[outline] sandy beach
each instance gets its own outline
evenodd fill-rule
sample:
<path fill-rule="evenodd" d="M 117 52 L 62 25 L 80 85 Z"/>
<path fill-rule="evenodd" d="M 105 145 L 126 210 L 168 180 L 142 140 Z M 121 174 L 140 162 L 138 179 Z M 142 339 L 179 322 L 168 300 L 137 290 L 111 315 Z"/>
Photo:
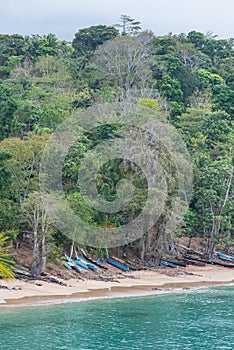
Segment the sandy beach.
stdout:
<path fill-rule="evenodd" d="M 61 285 L 40 280 L 27 280 L 0 281 L 0 307 L 35 305 L 56 303 L 85 300 L 97 298 L 105 298 L 128 297 L 144 296 L 172 292 L 182 289 L 186 289 L 227 284 L 234 284 L 234 270 L 220 267 L 210 266 L 200 267 L 189 266 L 185 268 L 178 269 L 175 273 L 171 274 L 171 269 L 157 271 L 151 270 L 130 272 L 125 274 L 119 279 L 118 278 L 113 282 L 109 282 L 94 280 L 82 280 L 73 278 L 65 281 L 56 277 L 56 279 L 67 285 Z"/>

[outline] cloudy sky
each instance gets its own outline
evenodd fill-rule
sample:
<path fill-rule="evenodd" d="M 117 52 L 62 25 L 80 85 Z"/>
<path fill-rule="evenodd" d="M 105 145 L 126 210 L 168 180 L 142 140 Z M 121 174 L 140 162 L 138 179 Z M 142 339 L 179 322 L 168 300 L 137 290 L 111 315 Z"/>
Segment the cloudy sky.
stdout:
<path fill-rule="evenodd" d="M 227 38 L 234 37 L 234 23 L 233 19 L 234 7 L 234 0 L 135 0 L 26 0 L 0 0 L 0 33 L 19 33 L 25 35 L 54 33 L 61 39 L 72 41 L 75 32 L 79 29 L 93 25 L 102 24 L 112 25 L 116 23 L 121 14 L 126 14 L 140 21 L 143 29 L 150 29 L 157 35 L 168 34 L 169 32 L 178 33 L 187 33 L 191 30 L 195 29 L 204 33 L 211 31 L 221 37 Z"/>

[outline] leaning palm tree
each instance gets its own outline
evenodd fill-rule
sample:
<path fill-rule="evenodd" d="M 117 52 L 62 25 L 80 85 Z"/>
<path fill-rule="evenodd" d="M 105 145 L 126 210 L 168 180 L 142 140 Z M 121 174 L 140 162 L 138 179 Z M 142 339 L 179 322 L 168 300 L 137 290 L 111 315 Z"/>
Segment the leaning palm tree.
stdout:
<path fill-rule="evenodd" d="M 13 261 L 12 256 L 9 252 L 9 250 L 11 247 L 6 245 L 6 240 L 7 242 L 8 237 L 4 237 L 2 233 L 0 233 L 0 278 L 6 279 L 13 278 L 14 278 L 13 270 L 14 268 L 14 259 Z"/>

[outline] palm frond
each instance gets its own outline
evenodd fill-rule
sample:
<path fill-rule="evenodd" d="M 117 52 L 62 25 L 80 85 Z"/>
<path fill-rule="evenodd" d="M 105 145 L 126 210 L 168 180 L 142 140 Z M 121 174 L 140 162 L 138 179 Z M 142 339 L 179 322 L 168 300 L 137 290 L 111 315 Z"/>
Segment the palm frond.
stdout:
<path fill-rule="evenodd" d="M 8 237 L 4 237 L 2 233 L 0 233 L 0 277 L 4 279 L 10 279 L 14 278 L 14 272 L 13 274 L 14 266 L 15 264 L 13 259 L 12 254 L 8 253 L 11 246 L 5 244 L 7 243 Z"/>

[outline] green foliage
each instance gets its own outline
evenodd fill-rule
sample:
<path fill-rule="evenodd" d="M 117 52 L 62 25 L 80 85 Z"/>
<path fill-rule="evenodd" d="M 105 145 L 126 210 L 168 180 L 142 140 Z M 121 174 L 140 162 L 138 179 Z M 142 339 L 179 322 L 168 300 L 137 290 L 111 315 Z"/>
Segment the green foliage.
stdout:
<path fill-rule="evenodd" d="M 103 25 L 99 25 L 95 26 L 92 26 L 88 28 L 80 29 L 75 35 L 75 37 L 72 42 L 72 45 L 75 50 L 76 55 L 84 57 L 85 59 L 89 59 L 92 55 L 97 47 L 105 42 L 114 38 L 118 35 L 118 29 L 117 31 L 114 27 Z"/>
<path fill-rule="evenodd" d="M 38 35 L 32 35 L 31 37 L 27 37 L 26 36 L 25 41 L 27 44 L 27 56 L 31 59 L 35 61 L 40 57 L 45 56 L 53 56 L 57 54 L 58 52 L 59 45 L 58 40 L 54 34 L 50 33 L 51 34 L 41 36 L 37 34 Z"/>
<path fill-rule="evenodd" d="M 10 158 L 11 160 L 11 155 L 9 152 L 5 152 L 0 149 L 0 196 L 4 198 L 9 198 L 12 196 L 11 195 L 12 173 L 10 168 L 9 167 L 8 162 Z"/>
<path fill-rule="evenodd" d="M 139 100 L 139 104 L 148 108 L 150 108 L 154 110 L 156 112 L 160 112 L 161 110 L 161 108 L 157 100 L 148 98 L 140 98 Z"/>
<path fill-rule="evenodd" d="M 4 237 L 2 233 L 0 233 L 0 277 L 4 279 L 10 279 L 14 278 L 14 272 L 13 274 L 14 265 L 14 261 L 12 257 L 12 254 L 9 253 L 9 249 L 12 247 L 6 245 L 6 240 L 7 242 L 8 237 Z"/>
<path fill-rule="evenodd" d="M 186 216 L 185 220 L 187 224 L 184 232 L 190 236 L 201 235 L 207 239 L 207 253 L 210 257 L 213 255 L 214 245 L 226 238 L 231 237 L 234 217 L 233 214 L 233 204 L 232 195 L 234 187 L 233 174 L 233 130 L 234 124 L 231 116 L 224 111 L 210 112 L 203 110 L 190 109 L 186 114 L 182 114 L 176 121 L 187 144 L 191 151 L 195 165 L 194 172 L 194 187 L 193 198 L 191 202 L 189 215 Z"/>
<path fill-rule="evenodd" d="M 208 114 L 204 120 L 202 126 L 201 131 L 207 138 L 207 143 L 210 149 L 214 148 L 217 144 L 223 144 L 223 145 L 228 151 L 228 145 L 231 140 L 233 136 L 233 133 L 234 123 L 231 116 L 226 113 L 227 112 L 222 111 L 219 111 Z"/>
<path fill-rule="evenodd" d="M 42 154 L 48 135 L 33 135 L 32 138 L 25 139 L 13 138 L 8 138 L 1 142 L 0 147 L 3 150 L 8 152 L 12 155 L 9 161 L 9 168 L 12 174 L 13 183 L 12 185 L 16 199 L 20 204 L 28 196 L 29 192 L 37 190 L 39 185 L 38 180 L 38 174 L 40 166 L 40 162 Z"/>
<path fill-rule="evenodd" d="M 25 36 L 0 34 L 0 230 L 7 233 L 13 240 L 15 233 L 22 228 L 20 203 L 31 198 L 32 193 L 38 190 L 38 172 L 42 152 L 49 135 L 77 109 L 85 109 L 97 101 L 108 102 L 127 100 L 133 101 L 158 113 L 168 111 L 168 118 L 182 136 L 191 155 L 194 165 L 194 190 L 190 208 L 184 219 L 187 226 L 182 231 L 190 237 L 198 235 L 204 236 L 208 241 L 207 253 L 211 256 L 214 243 L 225 242 L 226 246 L 232 241 L 234 224 L 233 211 L 233 172 L 234 60 L 233 40 L 219 39 L 214 35 L 191 31 L 186 35 L 178 35 L 170 34 L 158 37 L 149 32 L 140 33 L 140 23 L 128 15 L 122 15 L 117 26 L 97 25 L 81 29 L 75 35 L 72 44 L 59 40 L 54 34 Z M 78 139 L 70 149 L 64 163 L 63 172 L 63 183 L 66 196 L 74 211 L 82 215 L 84 220 L 95 226 L 112 227 L 119 226 L 136 216 L 140 211 L 146 195 L 146 182 L 142 173 L 120 159 L 104 164 L 97 177 L 97 186 L 100 196 L 110 201 L 116 199 L 118 182 L 129 175 L 135 186 L 134 199 L 128 206 L 125 212 L 112 215 L 107 215 L 94 210 L 85 202 L 77 182 L 81 161 L 87 152 L 103 141 L 118 137 L 123 126 L 108 124 L 93 129 Z M 170 182 L 166 210 L 170 210 L 177 187 L 176 180 L 172 178 L 174 170 L 169 168 L 166 150 L 161 153 Z M 57 257 L 66 238 L 51 229 L 49 239 L 54 249 L 52 256 Z"/>

